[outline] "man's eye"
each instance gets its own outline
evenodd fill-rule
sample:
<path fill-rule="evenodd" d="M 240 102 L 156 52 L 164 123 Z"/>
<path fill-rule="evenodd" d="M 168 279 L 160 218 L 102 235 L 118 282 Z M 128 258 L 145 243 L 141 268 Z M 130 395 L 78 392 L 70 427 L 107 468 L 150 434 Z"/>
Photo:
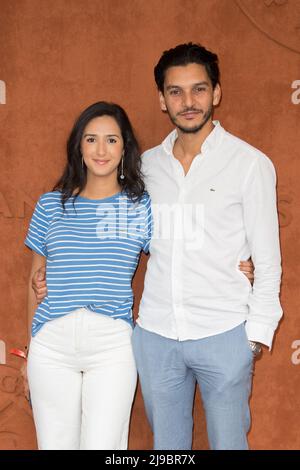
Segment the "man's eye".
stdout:
<path fill-rule="evenodd" d="M 180 90 L 171 90 L 170 93 L 172 95 L 179 95 L 180 94 Z"/>
<path fill-rule="evenodd" d="M 205 89 L 204 87 L 198 87 L 194 90 L 198 93 L 198 92 L 202 92 L 206 90 Z"/>

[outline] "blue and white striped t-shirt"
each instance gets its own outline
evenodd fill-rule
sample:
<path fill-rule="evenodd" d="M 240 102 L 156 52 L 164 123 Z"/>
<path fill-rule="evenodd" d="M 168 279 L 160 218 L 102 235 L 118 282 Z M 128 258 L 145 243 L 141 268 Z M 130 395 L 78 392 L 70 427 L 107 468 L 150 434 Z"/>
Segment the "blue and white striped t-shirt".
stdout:
<path fill-rule="evenodd" d="M 146 254 L 149 250 L 152 222 L 150 197 L 146 192 L 138 202 L 134 202 L 124 193 L 119 193 L 105 199 L 93 200 L 78 196 L 75 200 L 75 211 L 73 204 L 73 197 L 68 200 L 63 211 L 60 191 L 44 193 L 36 204 L 25 242 L 28 247 L 47 258 L 46 269 L 47 295 L 37 309 L 34 316 L 32 326 L 32 337 L 36 334 L 45 322 L 66 314 L 77 308 L 85 307 L 94 312 L 104 314 L 116 319 L 121 318 L 132 324 L 132 313 L 133 295 L 131 283 L 142 249 Z"/>

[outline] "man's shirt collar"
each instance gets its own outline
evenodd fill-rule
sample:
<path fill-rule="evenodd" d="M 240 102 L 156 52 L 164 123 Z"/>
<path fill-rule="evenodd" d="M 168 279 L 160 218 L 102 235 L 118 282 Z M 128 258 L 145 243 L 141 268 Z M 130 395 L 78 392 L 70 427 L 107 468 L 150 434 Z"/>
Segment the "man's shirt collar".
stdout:
<path fill-rule="evenodd" d="M 220 141 L 224 130 L 219 121 L 214 119 L 213 123 L 215 127 L 203 142 L 202 147 L 199 152 L 204 154 L 209 151 L 216 147 Z M 177 129 L 174 129 L 164 140 L 162 143 L 164 149 L 167 154 L 173 154 L 173 148 L 178 135 Z"/>

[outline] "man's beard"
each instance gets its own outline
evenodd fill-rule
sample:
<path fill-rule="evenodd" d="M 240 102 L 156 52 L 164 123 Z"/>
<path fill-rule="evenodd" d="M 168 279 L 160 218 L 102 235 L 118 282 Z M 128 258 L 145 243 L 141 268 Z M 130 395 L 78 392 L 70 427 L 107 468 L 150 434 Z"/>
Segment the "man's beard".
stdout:
<path fill-rule="evenodd" d="M 213 106 L 211 105 L 207 112 L 203 114 L 203 121 L 198 125 L 190 128 L 184 127 L 179 124 L 178 123 L 176 117 L 174 117 L 170 114 L 168 110 L 167 111 L 172 122 L 181 132 L 191 134 L 196 133 L 202 129 L 209 120 L 211 118 L 213 111 Z M 181 112 L 195 111 L 197 111 L 193 109 L 188 109 L 184 111 Z"/>

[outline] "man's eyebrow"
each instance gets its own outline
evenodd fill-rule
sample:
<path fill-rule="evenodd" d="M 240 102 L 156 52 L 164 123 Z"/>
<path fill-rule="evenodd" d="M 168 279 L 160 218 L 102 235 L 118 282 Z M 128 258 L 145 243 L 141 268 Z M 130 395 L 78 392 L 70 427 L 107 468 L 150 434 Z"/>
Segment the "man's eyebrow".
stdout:
<path fill-rule="evenodd" d="M 193 86 L 201 86 L 205 85 L 209 86 L 209 83 L 206 81 L 203 81 L 195 83 L 191 86 L 195 87 Z M 173 85 L 171 84 L 166 87 L 167 90 L 174 88 L 182 88 L 181 86 L 177 85 Z"/>

